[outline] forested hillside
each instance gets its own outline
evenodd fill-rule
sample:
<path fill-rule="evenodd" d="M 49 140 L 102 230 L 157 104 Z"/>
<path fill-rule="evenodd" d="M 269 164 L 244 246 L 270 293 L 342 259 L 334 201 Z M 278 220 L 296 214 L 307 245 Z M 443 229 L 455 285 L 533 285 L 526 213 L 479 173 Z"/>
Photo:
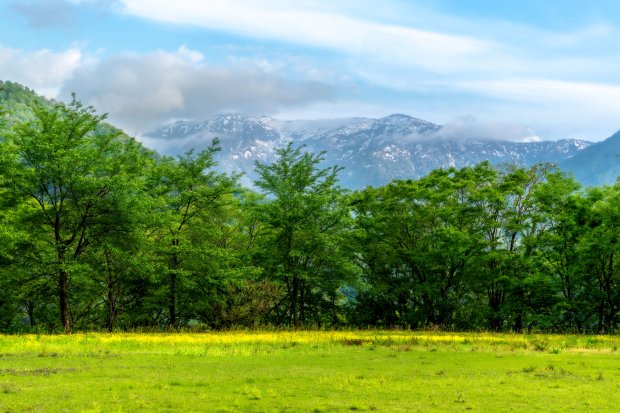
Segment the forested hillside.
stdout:
<path fill-rule="evenodd" d="M 214 158 L 220 146 L 216 139 L 208 149 L 174 158 L 156 156 L 112 127 L 102 127 L 105 117 L 75 100 L 69 104 L 26 102 L 21 116 L 5 118 L 0 135 L 0 330 L 5 331 L 51 331 L 254 327 L 263 325 L 307 327 L 341 326 L 418 328 L 608 332 L 617 331 L 620 302 L 619 268 L 620 185 L 582 190 L 572 179 L 549 165 L 496 168 L 487 163 L 461 169 L 439 169 L 418 180 L 400 180 L 381 187 L 349 192 L 338 185 L 339 166 L 324 165 L 324 155 L 290 144 L 278 150 L 275 162 L 256 164 L 256 191 L 240 187 L 238 177 L 216 172 Z"/>
<path fill-rule="evenodd" d="M 0 115 L 3 115 L 6 121 L 16 122 L 19 121 L 29 121 L 33 119 L 32 106 L 36 104 L 48 106 L 52 103 L 39 96 L 31 90 L 17 83 L 11 82 L 4 82 L 0 80 Z"/>

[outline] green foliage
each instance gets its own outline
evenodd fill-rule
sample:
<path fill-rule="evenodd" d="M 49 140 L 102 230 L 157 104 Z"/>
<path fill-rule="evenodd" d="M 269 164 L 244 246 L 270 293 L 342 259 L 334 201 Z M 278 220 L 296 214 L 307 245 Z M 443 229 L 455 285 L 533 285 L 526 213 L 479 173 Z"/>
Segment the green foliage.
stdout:
<path fill-rule="evenodd" d="M 106 117 L 74 100 L 67 105 L 46 101 L 17 84 L 0 82 L 0 221 L 0 331 L 43 331 L 161 329 L 218 329 L 267 325 L 288 326 L 378 326 L 422 329 L 615 333 L 620 319 L 620 185 L 581 190 L 572 179 L 548 165 L 494 168 L 485 163 L 461 169 L 436 170 L 420 180 L 397 180 L 385 186 L 349 193 L 338 186 L 339 166 L 323 167 L 324 153 L 312 154 L 292 143 L 278 151 L 274 163 L 256 163 L 259 193 L 238 187 L 238 177 L 216 172 L 217 139 L 204 151 L 175 158 L 158 156 L 105 122 Z"/>
<path fill-rule="evenodd" d="M 373 324 L 419 328 L 433 326 L 451 329 L 483 328 L 492 330 L 523 329 L 586 331 L 615 331 L 617 324 L 617 266 L 614 259 L 616 253 L 617 187 L 597 189 L 583 194 L 572 180 L 542 164 L 529 169 L 515 168 L 496 170 L 484 163 L 471 168 L 438 170 L 417 181 L 396 181 L 384 188 L 369 188 L 354 196 L 359 263 L 364 275 L 365 288 L 360 290 L 354 321 L 362 325 Z"/>
<path fill-rule="evenodd" d="M 256 184 L 270 199 L 257 206 L 257 213 L 264 227 L 256 258 L 257 265 L 263 268 L 269 279 L 282 285 L 286 294 L 283 300 L 286 304 L 281 308 L 275 308 L 275 322 L 280 323 L 321 325 L 326 323 L 337 324 L 339 320 L 339 307 L 343 299 L 340 288 L 351 282 L 352 269 L 344 247 L 350 224 L 350 213 L 344 201 L 344 191 L 337 186 L 338 167 L 320 169 L 319 165 L 323 160 L 323 154 L 316 155 L 302 151 L 304 147 L 294 147 L 291 142 L 287 147 L 277 151 L 278 159 L 270 165 L 257 163 L 256 167 L 260 177 Z"/>
<path fill-rule="evenodd" d="M 31 90 L 16 83 L 0 81 L 0 118 L 10 124 L 26 122 L 34 120 L 32 111 L 32 107 L 36 105 L 45 106 L 52 104 L 43 98 L 38 96 Z"/>
<path fill-rule="evenodd" d="M 134 141 L 120 142 L 117 132 L 103 133 L 96 129 L 105 116 L 96 115 L 93 108 L 84 106 L 75 99 L 67 106 L 58 104 L 50 108 L 37 105 L 33 107 L 34 121 L 14 125 L 0 149 L 3 176 L 2 181 L 4 189 L 21 207 L 22 212 L 16 222 L 28 228 L 29 242 L 36 260 L 34 264 L 46 277 L 55 274 L 63 329 L 69 333 L 77 313 L 71 311 L 70 282 L 74 281 L 69 273 L 83 273 L 81 258 L 95 240 L 123 231 L 140 181 L 137 176 L 144 162 L 144 156 Z"/>
<path fill-rule="evenodd" d="M 215 153 L 219 150 L 219 141 L 215 140 L 210 147 L 196 155 L 191 151 L 177 159 L 165 157 L 159 161 L 150 178 L 149 190 L 155 212 L 153 216 L 155 220 L 151 232 L 156 245 L 157 254 L 165 263 L 165 289 L 167 294 L 168 316 L 165 324 L 172 328 L 178 328 L 184 322 L 188 322 L 206 312 L 215 289 L 219 288 L 221 273 L 231 266 L 235 254 L 225 242 L 218 245 L 218 236 L 226 237 L 235 212 L 228 207 L 236 202 L 232 195 L 236 187 L 236 177 L 228 177 L 213 171 Z"/>

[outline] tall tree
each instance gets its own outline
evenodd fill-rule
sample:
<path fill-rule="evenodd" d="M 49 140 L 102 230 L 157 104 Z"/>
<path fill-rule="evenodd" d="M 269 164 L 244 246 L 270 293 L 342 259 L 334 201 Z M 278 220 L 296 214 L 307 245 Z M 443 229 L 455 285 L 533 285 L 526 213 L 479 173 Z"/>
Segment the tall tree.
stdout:
<path fill-rule="evenodd" d="M 314 154 L 303 151 L 303 147 L 295 147 L 290 142 L 287 147 L 277 150 L 277 160 L 270 164 L 255 163 L 259 178 L 256 184 L 269 198 L 259 209 L 264 228 L 262 251 L 259 255 L 259 262 L 271 278 L 284 284 L 286 289 L 285 305 L 280 314 L 280 321 L 296 325 L 310 322 L 319 323 L 336 321 L 341 288 L 351 274 L 347 258 L 344 252 L 344 235 L 350 223 L 349 209 L 343 201 L 344 191 L 336 184 L 339 167 L 319 168 L 325 154 Z"/>
<path fill-rule="evenodd" d="M 127 138 L 121 139 L 120 132 L 102 124 L 106 116 L 96 114 L 94 108 L 84 106 L 74 98 L 69 105 L 57 104 L 47 107 L 36 105 L 33 110 L 34 121 L 16 124 L 2 145 L 3 186 L 13 195 L 32 206 L 22 217 L 23 223 L 30 226 L 30 233 L 34 236 L 42 235 L 47 249 L 47 264 L 55 274 L 60 315 L 63 330 L 69 334 L 72 330 L 72 316 L 69 297 L 72 268 L 92 243 L 93 238 L 103 233 L 123 229 L 124 216 L 128 211 L 127 204 L 133 196 L 129 192 L 135 189 L 133 185 L 128 184 L 140 169 L 140 164 L 145 155 L 136 142 Z"/>
<path fill-rule="evenodd" d="M 178 302 L 179 290 L 183 278 L 192 272 L 191 260 L 201 260 L 207 258 L 202 254 L 200 242 L 204 241 L 197 237 L 201 225 L 226 204 L 228 196 L 233 193 L 236 186 L 236 177 L 231 177 L 215 172 L 213 168 L 216 164 L 214 156 L 220 149 L 219 142 L 216 138 L 209 148 L 196 154 L 191 151 L 177 159 L 166 157 L 162 158 L 152 178 L 150 188 L 155 200 L 154 209 L 159 212 L 156 226 L 153 233 L 160 247 L 160 253 L 167 262 L 167 277 L 168 326 L 177 329 L 180 325 Z"/>
<path fill-rule="evenodd" d="M 524 240 L 536 235 L 543 225 L 538 194 L 550 175 L 549 165 L 536 165 L 529 168 L 509 166 L 498 171 L 495 179 L 487 190 L 484 205 L 480 214 L 480 220 L 483 224 L 485 240 L 487 247 L 477 260 L 481 270 L 475 280 L 482 282 L 486 294 L 488 327 L 495 331 L 505 328 L 508 321 L 513 323 L 512 328 L 518 331 L 522 329 L 524 317 L 526 313 L 524 297 L 528 295 L 525 290 L 533 281 L 539 284 L 538 290 L 542 290 L 541 280 L 532 278 L 528 266 L 528 260 L 532 253 L 530 244 L 524 244 Z"/>
<path fill-rule="evenodd" d="M 472 168 L 437 170 L 419 181 L 396 181 L 380 190 L 368 189 L 363 202 L 356 202 L 357 221 L 359 228 L 361 265 L 368 285 L 380 285 L 379 289 L 371 289 L 362 295 L 368 305 L 379 311 L 375 314 L 382 323 L 416 327 L 431 325 L 446 327 L 453 325 L 455 313 L 462 305 L 466 288 L 472 283 L 468 278 L 471 261 L 484 247 L 480 217 L 481 192 L 489 186 L 495 173 L 487 163 Z"/>
<path fill-rule="evenodd" d="M 588 223 L 590 229 L 581 244 L 581 258 L 584 265 L 583 272 L 591 288 L 593 301 L 596 303 L 593 309 L 596 316 L 596 325 L 595 332 L 600 333 L 612 333 L 616 331 L 620 314 L 620 182 L 613 186 L 598 188 L 590 191 L 589 196 L 592 205 L 590 219 Z"/>

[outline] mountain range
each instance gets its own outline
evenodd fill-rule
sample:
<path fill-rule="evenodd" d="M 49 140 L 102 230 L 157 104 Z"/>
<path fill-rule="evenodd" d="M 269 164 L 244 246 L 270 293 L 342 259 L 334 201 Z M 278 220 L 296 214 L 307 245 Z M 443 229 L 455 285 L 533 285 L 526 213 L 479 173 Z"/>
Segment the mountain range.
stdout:
<path fill-rule="evenodd" d="M 417 179 L 438 168 L 469 166 L 487 160 L 495 165 L 512 164 L 527 166 L 542 162 L 556 164 L 562 169 L 572 173 L 584 184 L 591 185 L 614 182 L 620 165 L 620 157 L 605 163 L 593 160 L 610 154 L 608 146 L 617 141 L 620 146 L 620 134 L 598 143 L 575 139 L 562 139 L 555 141 L 540 141 L 518 142 L 500 139 L 454 137 L 445 132 L 442 126 L 403 114 L 394 114 L 380 119 L 354 118 L 323 121 L 284 121 L 268 117 L 254 117 L 230 113 L 216 115 L 205 121 L 176 121 L 146 134 L 147 141 L 169 154 L 180 154 L 191 148 L 203 148 L 215 137 L 220 138 L 222 149 L 218 159 L 221 169 L 227 172 L 244 172 L 244 184 L 251 184 L 256 177 L 253 172 L 255 161 L 270 163 L 275 157 L 275 150 L 292 141 L 316 153 L 325 151 L 325 165 L 337 165 L 345 167 L 340 176 L 342 185 L 349 188 L 384 185 L 393 179 Z"/>
<path fill-rule="evenodd" d="M 566 159 L 559 164 L 560 168 L 573 174 L 577 181 L 587 186 L 592 186 L 604 184 L 613 184 L 620 176 L 620 130 L 604 141 L 594 143 L 571 157 Z"/>
<path fill-rule="evenodd" d="M 362 118 L 293 121 L 281 120 L 265 116 L 258 117 L 232 113 L 217 114 L 204 121 L 177 121 L 162 126 L 140 137 L 144 145 L 166 155 L 179 155 L 193 148 L 199 150 L 208 146 L 213 138 L 219 137 L 222 149 L 218 154 L 218 166 L 222 172 L 243 172 L 242 183 L 251 187 L 256 177 L 254 172 L 255 162 L 269 163 L 276 158 L 276 150 L 291 141 L 315 153 L 324 152 L 324 166 L 338 165 L 344 167 L 340 174 L 341 185 L 352 189 L 383 185 L 394 179 L 417 179 L 437 168 L 469 166 L 487 160 L 495 165 L 512 164 L 527 166 L 540 162 L 553 163 L 566 172 L 571 173 L 584 185 L 613 184 L 620 175 L 620 132 L 602 141 L 594 143 L 576 139 L 562 139 L 555 141 L 527 141 L 517 142 L 497 137 L 464 138 L 451 133 L 449 128 L 403 114 L 395 114 L 380 119 Z M 9 119 L 8 125 L 15 121 L 26 121 L 30 119 L 29 109 L 32 105 L 50 103 L 33 91 L 17 83 L 0 81 L 0 114 Z"/>

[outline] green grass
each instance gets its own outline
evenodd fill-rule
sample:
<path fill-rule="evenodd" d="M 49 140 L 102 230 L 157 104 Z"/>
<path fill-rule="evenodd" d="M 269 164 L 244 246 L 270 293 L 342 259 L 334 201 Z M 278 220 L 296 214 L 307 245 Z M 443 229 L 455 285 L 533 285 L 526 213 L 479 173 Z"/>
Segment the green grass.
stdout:
<path fill-rule="evenodd" d="M 339 412 L 362 411 L 400 412 L 511 411 L 617 411 L 620 404 L 620 338 L 608 336 L 528 336 L 516 335 L 370 332 L 315 332 L 179 334 L 78 334 L 71 336 L 0 336 L 0 411 L 17 412 L 61 411 L 112 412 L 200 411 L 213 412 Z"/>

